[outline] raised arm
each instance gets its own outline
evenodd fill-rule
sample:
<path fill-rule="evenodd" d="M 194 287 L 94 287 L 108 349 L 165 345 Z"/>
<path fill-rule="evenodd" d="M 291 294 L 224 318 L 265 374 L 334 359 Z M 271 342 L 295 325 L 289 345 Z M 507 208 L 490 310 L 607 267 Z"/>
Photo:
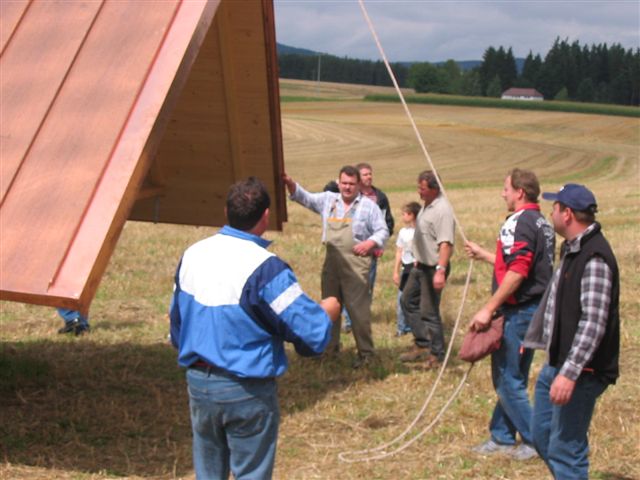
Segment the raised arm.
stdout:
<path fill-rule="evenodd" d="M 466 241 L 464 247 L 465 251 L 468 257 L 476 260 L 480 260 L 485 261 L 491 264 L 495 264 L 495 260 L 496 256 L 494 252 L 493 254 L 476 243 L 470 241 Z"/>
<path fill-rule="evenodd" d="M 282 177 L 283 181 L 289 193 L 289 195 L 294 195 L 296 191 L 296 183 L 290 176 L 283 172 Z"/>

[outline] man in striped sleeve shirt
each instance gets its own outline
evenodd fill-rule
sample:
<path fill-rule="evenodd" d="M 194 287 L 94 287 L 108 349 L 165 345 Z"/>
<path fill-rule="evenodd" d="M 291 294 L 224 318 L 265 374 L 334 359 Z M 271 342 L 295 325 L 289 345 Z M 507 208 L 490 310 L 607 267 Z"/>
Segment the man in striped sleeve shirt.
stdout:
<path fill-rule="evenodd" d="M 274 465 L 279 418 L 276 377 L 285 373 L 288 364 L 283 342 L 291 342 L 297 353 L 306 356 L 320 355 L 329 341 L 332 322 L 339 316 L 340 306 L 335 298 L 328 298 L 317 304 L 304 293 L 290 267 L 266 248 L 271 243 L 261 238 L 268 226 L 270 198 L 264 185 L 254 176 L 233 185 L 228 192 L 225 211 L 228 222 L 216 235 L 197 242 L 186 250 L 176 271 L 174 291 L 170 309 L 171 341 L 178 350 L 178 364 L 186 369 L 193 437 L 193 460 L 197 479 L 228 478 L 230 471 L 236 479 L 271 478 Z"/>
<path fill-rule="evenodd" d="M 505 454 L 517 460 L 528 460 L 538 455 L 532 445 L 531 425 L 531 406 L 527 390 L 530 366 L 533 358 L 533 350 L 522 348 L 525 333 L 552 276 L 555 239 L 553 228 L 541 213 L 538 201 L 540 190 L 539 181 L 532 171 L 515 168 L 505 179 L 502 195 L 510 214 L 502 225 L 494 254 L 472 242 L 465 243 L 465 250 L 470 257 L 494 264 L 492 295 L 482 308 L 472 318 L 470 329 L 481 331 L 489 327 L 494 311 L 504 315 L 504 330 L 500 348 L 491 355 L 492 380 L 498 397 L 489 425 L 490 439 L 474 447 L 473 451 L 482 455 Z M 522 442 L 516 446 L 517 434 L 521 436 Z"/>
<path fill-rule="evenodd" d="M 525 338 L 525 345 L 531 348 L 546 349 L 548 360 L 539 375 L 535 389 L 532 428 L 534 446 L 556 478 L 588 478 L 588 431 L 596 400 L 610 384 L 615 383 L 619 373 L 619 273 L 616 259 L 595 218 L 597 207 L 594 195 L 583 185 L 567 184 L 557 193 L 544 193 L 543 198 L 554 201 L 551 217 L 556 232 L 566 240 L 562 247 L 561 260 Z"/>

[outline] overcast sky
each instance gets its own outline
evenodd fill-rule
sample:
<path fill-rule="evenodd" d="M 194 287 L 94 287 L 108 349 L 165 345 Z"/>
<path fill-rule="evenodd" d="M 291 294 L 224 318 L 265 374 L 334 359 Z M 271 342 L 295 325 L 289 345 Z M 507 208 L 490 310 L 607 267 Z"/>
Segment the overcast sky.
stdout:
<path fill-rule="evenodd" d="M 445 0 L 365 0 L 365 6 L 390 61 L 409 61 L 480 60 L 488 46 L 512 48 L 515 57 L 526 57 L 530 50 L 544 57 L 558 36 L 562 39 L 577 40 L 583 45 L 620 43 L 626 49 L 640 46 L 640 0 L 573 1 L 551 0 L 459 1 Z M 277 42 L 287 45 L 353 58 L 379 60 L 380 56 L 357 0 L 275 0 Z"/>

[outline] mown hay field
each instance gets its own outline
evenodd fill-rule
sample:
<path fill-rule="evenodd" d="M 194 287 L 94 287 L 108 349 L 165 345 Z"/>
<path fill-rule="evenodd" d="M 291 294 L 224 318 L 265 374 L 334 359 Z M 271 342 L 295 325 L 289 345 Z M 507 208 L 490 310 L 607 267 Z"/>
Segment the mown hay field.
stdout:
<path fill-rule="evenodd" d="M 92 334 L 78 339 L 55 335 L 61 323 L 53 309 L 6 302 L 0 303 L 0 479 L 30 479 L 193 478 L 188 402 L 183 374 L 176 366 L 174 350 L 167 344 L 167 309 L 175 266 L 184 247 L 212 233 L 212 229 L 128 222 L 91 309 Z M 546 191 L 556 190 L 567 181 L 585 183 L 594 191 L 600 206 L 599 218 L 619 260 L 622 280 L 621 378 L 598 402 L 591 430 L 591 477 L 603 479 L 640 478 L 639 346 L 640 234 L 640 120 L 631 118 L 527 111 L 411 105 L 412 112 L 467 237 L 491 248 L 506 212 L 499 194 L 504 175 L 514 166 L 536 170 Z M 374 296 L 374 337 L 381 361 L 374 368 L 354 371 L 349 367 L 355 354 L 353 338 L 343 334 L 343 354 L 336 360 L 322 362 L 299 358 L 291 350 L 289 371 L 279 381 L 282 416 L 275 477 L 283 479 L 429 479 L 550 478 L 541 460 L 517 462 L 504 458 L 482 458 L 468 449 L 487 438 L 487 423 L 495 400 L 487 359 L 475 366 L 460 394 L 440 420 L 425 436 L 396 456 L 373 462 L 349 464 L 339 461 L 338 453 L 374 447 L 394 438 L 414 419 L 437 375 L 398 362 L 397 357 L 410 343 L 409 337 L 395 337 L 395 289 L 391 279 L 395 234 L 380 264 Z M 320 190 L 342 165 L 368 161 L 373 165 L 375 183 L 388 193 L 397 221 L 401 204 L 416 199 L 415 178 L 427 165 L 400 105 L 361 102 L 365 87 L 283 81 L 281 95 L 324 96 L 324 102 L 283 102 L 282 111 L 286 171 L 310 190 Z M 318 217 L 295 204 L 288 203 L 289 221 L 282 232 L 269 232 L 273 250 L 293 266 L 305 291 L 319 298 L 319 274 L 323 258 Z M 460 304 L 468 265 L 458 239 L 452 274 L 441 303 L 448 340 L 456 333 L 452 359 L 417 431 L 429 424 L 468 368 L 454 357 L 462 335 L 452 329 Z M 463 316 L 466 320 L 489 294 L 491 267 L 476 263 Z M 543 354 L 537 352 L 531 376 L 532 385 L 543 361 Z"/>

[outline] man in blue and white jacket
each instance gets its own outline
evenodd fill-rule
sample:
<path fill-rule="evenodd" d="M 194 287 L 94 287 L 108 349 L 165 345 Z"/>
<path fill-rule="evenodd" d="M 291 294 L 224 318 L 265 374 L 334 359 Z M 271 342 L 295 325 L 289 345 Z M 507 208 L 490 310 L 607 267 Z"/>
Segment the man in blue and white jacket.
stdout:
<path fill-rule="evenodd" d="M 265 187 L 257 178 L 251 177 L 233 185 L 228 192 L 225 210 L 228 222 L 217 234 L 194 244 L 186 250 L 177 269 L 170 311 L 172 344 L 178 349 L 178 364 L 186 369 L 193 436 L 193 457 L 197 479 L 228 478 L 230 470 L 236 478 L 271 478 L 274 465 L 279 418 L 276 378 L 286 371 L 288 363 L 283 341 L 291 342 L 299 354 L 310 357 L 321 354 L 329 342 L 332 322 L 339 315 L 340 306 L 335 298 L 327 298 L 319 305 L 309 298 L 302 290 L 289 266 L 266 248 L 271 243 L 261 238 L 268 226 L 270 199 Z"/>

